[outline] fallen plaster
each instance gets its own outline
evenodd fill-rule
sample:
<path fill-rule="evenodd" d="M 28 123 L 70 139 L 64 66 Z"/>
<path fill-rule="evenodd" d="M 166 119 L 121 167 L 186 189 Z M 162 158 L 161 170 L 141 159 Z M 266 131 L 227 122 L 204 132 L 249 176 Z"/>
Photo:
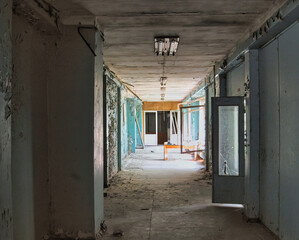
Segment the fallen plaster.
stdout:
<path fill-rule="evenodd" d="M 65 231 L 61 228 L 60 228 L 53 234 L 50 235 L 52 236 L 45 235 L 44 238 L 46 240 L 46 239 L 50 239 L 52 240 L 57 239 L 80 240 L 94 240 L 93 234 L 91 233 L 84 232 L 80 230 L 75 232 L 63 232 Z"/>

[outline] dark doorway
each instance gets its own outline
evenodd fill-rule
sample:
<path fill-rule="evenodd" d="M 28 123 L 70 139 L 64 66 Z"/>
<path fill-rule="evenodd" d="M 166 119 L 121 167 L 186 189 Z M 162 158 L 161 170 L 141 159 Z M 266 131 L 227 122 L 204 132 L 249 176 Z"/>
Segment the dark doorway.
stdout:
<path fill-rule="evenodd" d="M 170 112 L 168 111 L 159 111 L 158 114 L 158 144 L 163 144 L 168 141 L 170 132 Z"/>

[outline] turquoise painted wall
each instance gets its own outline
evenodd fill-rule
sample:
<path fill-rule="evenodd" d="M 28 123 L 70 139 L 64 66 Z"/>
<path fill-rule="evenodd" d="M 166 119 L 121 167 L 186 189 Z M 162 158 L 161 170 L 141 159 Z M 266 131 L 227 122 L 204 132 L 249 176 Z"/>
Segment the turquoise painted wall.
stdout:
<path fill-rule="evenodd" d="M 135 111 L 137 112 L 136 113 L 141 132 L 142 132 L 142 102 L 136 98 L 128 98 L 125 100 L 126 104 L 126 127 L 127 128 L 122 131 L 127 131 L 127 134 L 122 134 L 127 136 L 122 140 L 126 141 L 127 138 L 127 149 L 124 149 L 123 154 L 123 156 L 127 156 L 126 155 L 131 153 L 135 153 L 136 147 L 138 145 L 142 145 L 137 126 L 135 118 Z"/>
<path fill-rule="evenodd" d="M 143 130 L 142 127 L 142 102 L 140 100 L 136 100 L 136 112 L 139 125 L 141 133 L 141 135 Z M 140 135 L 138 131 L 137 126 L 136 127 L 136 131 L 137 145 L 140 146 L 142 145 L 142 141 Z"/>
<path fill-rule="evenodd" d="M 121 100 L 121 136 L 121 159 L 123 159 L 128 153 L 128 138 L 127 121 L 127 115 L 126 117 L 127 107 L 126 98 L 122 97 Z M 124 91 L 123 89 L 122 91 Z M 121 95 L 123 95 L 122 93 Z"/>
<path fill-rule="evenodd" d="M 134 117 L 135 111 L 135 99 L 133 98 L 129 98 L 126 100 L 127 104 L 126 103 L 127 111 L 127 122 L 128 140 L 128 153 L 135 153 L 136 145 L 136 131 L 135 115 Z"/>
<path fill-rule="evenodd" d="M 131 153 L 135 153 L 137 144 L 138 145 L 142 145 L 140 137 L 138 132 L 137 125 L 135 119 L 135 112 L 136 110 L 137 117 L 141 131 L 142 133 L 142 103 L 139 99 L 135 98 L 131 97 L 133 98 L 123 97 L 123 96 L 127 95 L 122 93 L 121 96 L 122 96 L 121 101 L 121 124 L 122 122 L 121 131 L 121 159 L 123 159 L 128 155 Z M 124 88 L 122 91 L 125 92 Z"/>

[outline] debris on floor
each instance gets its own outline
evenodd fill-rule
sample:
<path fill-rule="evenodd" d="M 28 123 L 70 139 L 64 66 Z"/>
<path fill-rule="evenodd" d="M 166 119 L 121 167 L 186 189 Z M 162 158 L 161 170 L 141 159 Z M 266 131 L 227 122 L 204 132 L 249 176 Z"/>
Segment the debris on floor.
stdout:
<path fill-rule="evenodd" d="M 114 237 L 120 237 L 124 236 L 124 232 L 120 230 L 118 231 L 114 231 L 113 234 Z"/>
<path fill-rule="evenodd" d="M 151 148 L 148 149 L 138 150 L 127 159 L 128 165 L 112 179 L 110 188 L 106 189 L 108 194 L 105 200 L 105 217 L 108 227 L 106 234 L 103 237 L 104 240 L 112 240 L 117 237 L 128 240 L 195 240 L 199 239 L 204 240 L 239 240 L 241 235 L 243 240 L 261 239 L 266 240 L 274 240 L 273 236 L 260 224 L 250 224 L 243 220 L 242 214 L 243 210 L 242 206 L 222 206 L 211 204 L 211 198 L 212 194 L 211 187 L 211 174 L 206 172 L 201 164 L 195 161 L 181 160 L 177 157 L 178 160 L 172 160 L 168 161 L 160 160 L 158 154 L 163 155 L 163 147 L 161 151 L 157 148 L 154 149 L 155 153 L 151 153 Z"/>

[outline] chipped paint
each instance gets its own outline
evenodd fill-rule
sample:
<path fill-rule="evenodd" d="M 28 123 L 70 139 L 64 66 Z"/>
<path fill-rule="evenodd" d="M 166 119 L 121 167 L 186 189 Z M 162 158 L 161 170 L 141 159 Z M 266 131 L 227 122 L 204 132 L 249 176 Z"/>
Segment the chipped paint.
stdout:
<path fill-rule="evenodd" d="M 118 169 L 118 120 L 117 116 L 118 112 L 118 104 L 117 85 L 112 80 L 107 77 L 106 89 L 107 89 L 106 101 L 107 107 L 107 148 L 108 174 L 108 178 L 110 178 L 115 174 L 117 173 Z"/>

